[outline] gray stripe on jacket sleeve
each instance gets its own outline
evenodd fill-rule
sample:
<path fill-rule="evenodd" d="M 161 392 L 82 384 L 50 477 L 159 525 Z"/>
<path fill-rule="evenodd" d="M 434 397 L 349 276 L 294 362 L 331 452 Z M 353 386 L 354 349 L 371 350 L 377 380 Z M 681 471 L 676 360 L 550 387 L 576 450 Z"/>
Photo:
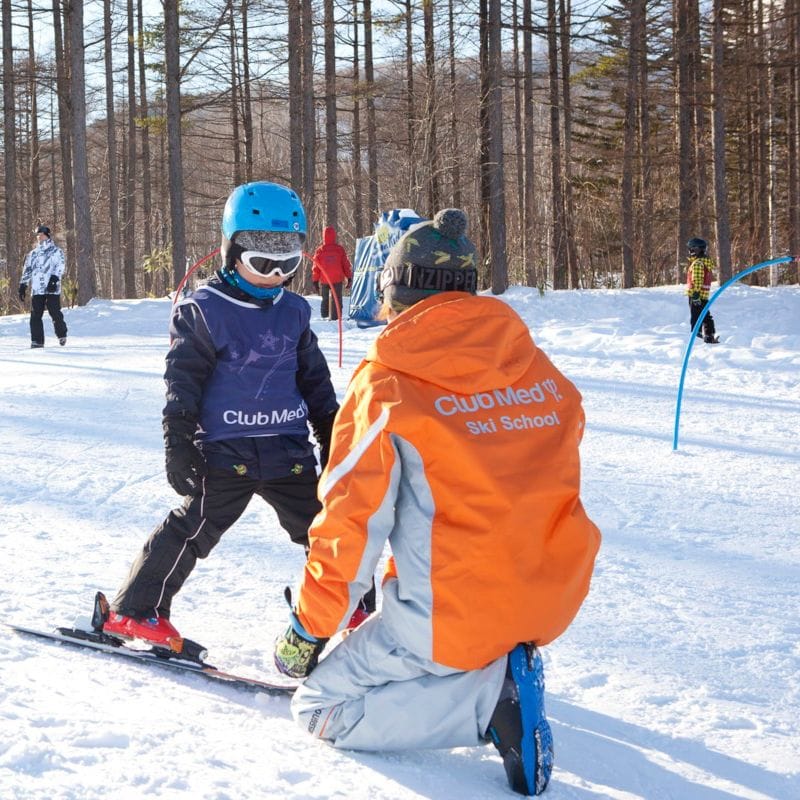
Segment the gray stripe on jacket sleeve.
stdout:
<path fill-rule="evenodd" d="M 375 420 L 345 459 L 328 472 L 324 483 L 320 488 L 320 499 L 324 499 L 338 481 L 353 469 L 363 454 L 386 426 L 389 418 L 389 409 L 384 407 L 379 417 Z"/>
<path fill-rule="evenodd" d="M 378 506 L 370 516 L 367 523 L 367 540 L 355 580 L 349 584 L 349 610 L 341 625 L 345 625 L 356 605 L 371 586 L 371 582 L 387 541 L 395 525 L 395 508 L 398 485 L 401 474 L 401 465 L 396 453 L 386 491 Z"/>
<path fill-rule="evenodd" d="M 395 524 L 389 538 L 397 569 L 398 579 L 384 584 L 382 609 L 384 622 L 394 638 L 409 651 L 429 660 L 432 656 L 433 640 L 432 614 L 433 594 L 431 576 L 432 529 L 436 508 L 422 457 L 419 452 L 411 443 L 393 433 L 392 440 L 398 455 L 400 473 L 395 502 Z"/>

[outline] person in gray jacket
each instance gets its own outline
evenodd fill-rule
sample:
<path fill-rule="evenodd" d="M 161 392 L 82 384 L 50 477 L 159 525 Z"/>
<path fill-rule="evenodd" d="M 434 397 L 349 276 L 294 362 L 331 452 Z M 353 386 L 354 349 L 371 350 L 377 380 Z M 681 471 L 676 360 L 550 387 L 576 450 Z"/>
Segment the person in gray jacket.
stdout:
<path fill-rule="evenodd" d="M 63 251 L 52 242 L 50 228 L 40 224 L 36 229 L 37 244 L 26 256 L 18 292 L 20 301 L 24 303 L 28 285 L 31 285 L 31 311 L 30 318 L 31 348 L 44 348 L 44 336 L 43 315 L 46 308 L 52 320 L 55 334 L 61 346 L 65 345 L 67 340 L 67 328 L 60 305 L 61 279 L 65 269 L 65 261 Z"/>

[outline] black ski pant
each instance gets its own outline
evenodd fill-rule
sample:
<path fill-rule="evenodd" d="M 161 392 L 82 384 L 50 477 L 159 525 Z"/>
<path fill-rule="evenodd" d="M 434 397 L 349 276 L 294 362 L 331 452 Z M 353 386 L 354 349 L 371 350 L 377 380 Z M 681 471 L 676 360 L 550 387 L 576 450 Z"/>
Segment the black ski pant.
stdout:
<path fill-rule="evenodd" d="M 334 283 L 333 288 L 338 300 L 338 308 L 335 300 L 332 296 L 330 287 L 327 283 L 323 282 L 320 287 L 321 295 L 321 317 L 324 319 L 339 320 L 339 315 L 338 310 L 342 308 L 343 286 L 342 282 Z"/>
<path fill-rule="evenodd" d="M 702 312 L 708 304 L 708 300 L 702 300 L 700 304 L 696 305 L 691 303 L 691 298 L 689 302 L 690 310 L 690 328 L 694 331 L 694 327 Z M 697 335 L 703 337 L 709 337 L 713 338 L 715 335 L 715 324 L 713 318 L 710 313 L 705 316 L 702 327 Z"/>
<path fill-rule="evenodd" d="M 154 530 L 130 569 L 130 573 L 111 604 L 113 611 L 138 618 L 151 617 L 156 610 L 159 616 L 169 617 L 172 599 L 179 591 L 199 558 L 206 558 L 225 532 L 238 520 L 254 495 L 260 495 L 275 511 L 281 525 L 297 544 L 308 548 L 308 528 L 321 507 L 317 495 L 317 476 L 312 472 L 269 480 L 257 480 L 233 474 L 228 471 L 211 469 L 203 482 L 203 493 L 192 497 L 186 497 L 182 506 L 171 511 L 163 522 Z"/>
<path fill-rule="evenodd" d="M 44 345 L 43 313 L 46 308 L 52 320 L 56 337 L 60 339 L 67 336 L 67 328 L 60 305 L 60 294 L 45 294 L 43 295 L 33 295 L 31 299 L 30 330 L 32 343 Z"/>

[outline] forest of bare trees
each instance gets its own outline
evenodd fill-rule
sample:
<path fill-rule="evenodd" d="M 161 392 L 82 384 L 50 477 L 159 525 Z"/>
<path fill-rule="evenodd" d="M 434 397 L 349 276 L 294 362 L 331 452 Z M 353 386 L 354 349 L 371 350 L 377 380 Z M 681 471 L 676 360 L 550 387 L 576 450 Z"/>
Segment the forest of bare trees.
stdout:
<path fill-rule="evenodd" d="M 310 220 L 308 251 L 316 248 L 323 225 L 333 224 L 351 253 L 356 238 L 370 234 L 380 212 L 401 206 L 427 217 L 448 204 L 466 208 L 482 256 L 481 287 L 501 294 L 511 283 L 550 289 L 649 286 L 680 281 L 687 238 L 708 238 L 722 280 L 753 263 L 800 250 L 800 0 L 671 0 L 620 0 L 612 3 L 566 0 L 199 0 L 184 4 L 172 0 L 2 0 L 3 121 L 0 262 L 0 312 L 19 312 L 16 294 L 23 259 L 39 221 L 49 225 L 68 256 L 68 300 L 83 304 L 95 297 L 155 297 L 177 287 L 188 267 L 217 248 L 223 200 L 238 182 L 263 179 L 287 183 L 300 192 Z M 797 282 L 797 264 L 753 279 Z"/>

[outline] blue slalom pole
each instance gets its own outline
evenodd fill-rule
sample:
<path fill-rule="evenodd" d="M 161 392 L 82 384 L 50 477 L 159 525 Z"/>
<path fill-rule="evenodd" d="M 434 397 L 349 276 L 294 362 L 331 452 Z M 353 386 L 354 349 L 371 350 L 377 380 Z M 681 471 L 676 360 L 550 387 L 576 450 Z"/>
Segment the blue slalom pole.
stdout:
<path fill-rule="evenodd" d="M 677 396 L 673 444 L 673 451 L 677 450 L 678 444 L 679 425 L 683 387 L 689 359 L 696 337 L 711 306 L 720 294 L 733 283 L 745 276 L 757 270 L 779 264 L 794 261 L 794 256 L 785 256 L 759 263 L 751 266 L 733 276 L 718 288 L 710 298 L 691 331 L 689 342 L 684 355 Z"/>

